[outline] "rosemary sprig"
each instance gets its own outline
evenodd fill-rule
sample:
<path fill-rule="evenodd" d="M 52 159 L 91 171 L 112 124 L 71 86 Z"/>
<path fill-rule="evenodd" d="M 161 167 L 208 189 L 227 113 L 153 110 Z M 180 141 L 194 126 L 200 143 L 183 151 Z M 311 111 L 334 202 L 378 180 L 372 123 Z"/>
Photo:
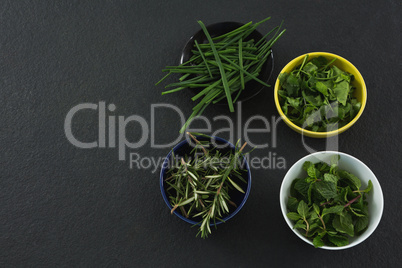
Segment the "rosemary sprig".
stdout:
<path fill-rule="evenodd" d="M 247 143 L 240 147 L 238 141 L 234 150 L 231 148 L 218 148 L 214 145 L 211 137 L 197 133 L 187 133 L 194 142 L 196 144 L 190 154 L 184 156 L 168 170 L 165 181 L 167 194 L 172 208 L 171 213 L 173 214 L 176 209 L 180 209 L 182 215 L 195 220 L 199 220 L 199 230 L 197 234 L 206 239 L 211 232 L 210 225 L 220 221 L 231 212 L 231 207 L 235 208 L 238 206 L 231 199 L 231 195 L 236 192 L 244 194 L 245 192 L 243 188 L 247 185 L 247 181 L 241 176 L 245 171 L 242 167 L 244 153 L 242 153 Z"/>

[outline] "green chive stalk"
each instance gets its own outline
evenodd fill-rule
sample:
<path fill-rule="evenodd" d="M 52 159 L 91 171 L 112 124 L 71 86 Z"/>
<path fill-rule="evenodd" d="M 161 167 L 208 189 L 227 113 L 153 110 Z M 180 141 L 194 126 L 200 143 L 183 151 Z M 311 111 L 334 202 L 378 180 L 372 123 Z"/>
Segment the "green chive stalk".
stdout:
<path fill-rule="evenodd" d="M 199 44 L 196 40 L 194 43 L 193 56 L 186 62 L 178 66 L 167 66 L 162 71 L 168 73 L 155 85 L 159 84 L 172 74 L 178 73 L 182 75 L 177 82 L 166 85 L 166 91 L 162 92 L 162 95 L 173 93 L 189 88 L 195 89 L 199 92 L 191 100 L 199 102 L 194 107 L 192 113 L 180 130 L 182 134 L 194 118 L 202 114 L 209 104 L 218 102 L 226 99 L 230 111 L 234 113 L 234 104 L 239 98 L 244 89 L 245 91 L 247 82 L 254 80 L 266 87 L 271 87 L 267 83 L 258 78 L 261 73 L 262 67 L 268 59 L 273 45 L 283 35 L 286 30 L 281 30 L 282 24 L 275 27 L 260 40 L 254 40 L 249 38 L 250 34 L 261 24 L 270 19 L 269 17 L 254 24 L 251 22 L 245 24 L 232 31 L 216 37 L 212 37 L 202 21 L 198 22 L 208 41 L 208 44 Z"/>

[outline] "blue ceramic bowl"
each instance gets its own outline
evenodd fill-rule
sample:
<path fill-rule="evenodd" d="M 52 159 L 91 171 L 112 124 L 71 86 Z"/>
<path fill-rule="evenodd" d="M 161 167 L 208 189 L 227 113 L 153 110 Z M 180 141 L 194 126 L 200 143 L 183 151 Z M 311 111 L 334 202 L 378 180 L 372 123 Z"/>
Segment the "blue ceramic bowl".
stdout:
<path fill-rule="evenodd" d="M 193 148 L 186 139 L 175 146 L 169 153 L 164 160 L 160 174 L 160 187 L 163 198 L 170 211 L 172 207 L 169 201 L 166 191 L 166 185 L 165 181 L 166 177 L 166 174 L 169 169 L 172 162 L 172 153 L 173 151 L 175 156 L 182 156 L 189 155 Z M 230 192 L 231 199 L 237 206 L 237 208 L 230 208 L 230 212 L 223 219 L 224 223 L 225 222 L 233 217 L 241 210 L 245 203 L 249 195 L 251 187 L 251 177 L 250 168 L 245 158 L 243 157 L 242 161 L 245 170 L 242 175 L 247 182 L 247 184 L 239 183 L 239 186 L 243 188 L 245 192 L 244 194 L 237 191 Z M 215 144 L 219 146 L 219 150 L 223 153 L 230 151 L 228 150 L 235 151 L 235 146 L 229 142 L 221 138 L 212 136 L 210 138 Z M 181 219 L 193 225 L 199 224 L 202 218 L 187 218 L 181 214 L 180 210 L 176 209 L 174 212 L 175 215 Z M 203 136 L 197 136 L 197 140 L 204 141 L 209 139 Z M 222 223 L 221 221 L 217 221 L 216 224 Z M 215 224 L 211 223 L 210 225 L 212 226 Z"/>

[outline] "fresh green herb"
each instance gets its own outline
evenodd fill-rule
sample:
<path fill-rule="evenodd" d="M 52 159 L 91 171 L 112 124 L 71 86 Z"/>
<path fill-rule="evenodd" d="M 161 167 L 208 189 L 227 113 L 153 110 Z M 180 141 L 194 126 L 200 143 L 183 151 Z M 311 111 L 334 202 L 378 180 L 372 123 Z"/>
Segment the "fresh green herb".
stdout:
<path fill-rule="evenodd" d="M 308 60 L 310 55 L 306 55 L 301 65 L 289 73 L 284 72 L 279 75 L 279 79 L 281 88 L 278 92 L 282 109 L 287 118 L 294 123 L 302 128 L 316 132 L 323 132 L 332 131 L 341 128 L 352 120 L 357 114 L 361 107 L 361 103 L 353 96 L 355 89 L 352 83 L 354 76 L 341 70 L 333 64 L 336 60 L 336 58 L 328 62 L 326 58 L 321 56 Z"/>
<path fill-rule="evenodd" d="M 211 233 L 210 224 L 216 224 L 217 221 L 223 221 L 224 216 L 230 213 L 237 205 L 230 198 L 236 193 L 245 193 L 243 187 L 247 187 L 247 182 L 243 177 L 245 170 L 242 169 L 243 150 L 246 143 L 240 148 L 238 142 L 234 150 L 226 148 L 221 150 L 212 144 L 211 137 L 204 135 L 200 136 L 199 133 L 187 133 L 196 144 L 190 155 L 186 155 L 180 159 L 177 163 L 168 170 L 165 181 L 167 194 L 172 208 L 171 212 L 172 214 L 178 207 L 184 217 L 200 221 L 198 225 L 199 229 L 197 236 L 200 234 L 202 238 L 206 238 Z M 202 140 L 196 136 L 207 137 L 208 140 Z"/>
<path fill-rule="evenodd" d="M 325 245 L 332 246 L 344 246 L 349 244 L 349 237 L 353 237 L 359 235 L 366 230 L 369 222 L 368 207 L 366 196 L 372 189 L 372 182 L 369 180 L 367 189 L 361 190 L 361 181 L 354 175 L 338 168 L 338 164 L 339 156 L 336 155 L 331 161 L 330 165 L 322 162 L 315 164 L 308 161 L 304 163 L 303 168 L 307 174 L 306 178 L 296 178 L 293 182 L 290 190 L 291 196 L 289 197 L 287 205 L 288 211 L 287 217 L 291 220 L 295 222 L 294 228 L 302 231 L 303 235 L 312 240 L 315 247 L 321 247 Z"/>
<path fill-rule="evenodd" d="M 195 41 L 194 48 L 192 51 L 193 55 L 188 61 L 178 66 L 168 66 L 161 71 L 168 72 L 156 85 L 157 85 L 167 78 L 170 74 L 179 73 L 182 75 L 178 82 L 172 83 L 164 87 L 169 90 L 165 90 L 162 95 L 179 91 L 188 88 L 197 89 L 198 93 L 192 99 L 192 101 L 200 100 L 193 108 L 193 112 L 182 127 L 179 133 L 183 133 L 192 120 L 197 116 L 201 115 L 208 105 L 212 103 L 216 103 L 226 98 L 230 112 L 234 112 L 234 108 L 233 104 L 237 101 L 247 82 L 254 80 L 265 86 L 271 86 L 257 78 L 260 74 L 261 70 L 271 53 L 271 48 L 276 41 L 282 36 L 285 30 L 280 31 L 282 24 L 274 28 L 260 40 L 254 40 L 249 38 L 259 25 L 271 18 L 267 18 L 257 23 L 249 22 L 232 31 L 216 37 L 212 37 L 202 21 L 198 22 L 208 40 L 208 44 L 199 44 Z M 268 41 L 266 40 L 271 34 L 272 36 Z"/>

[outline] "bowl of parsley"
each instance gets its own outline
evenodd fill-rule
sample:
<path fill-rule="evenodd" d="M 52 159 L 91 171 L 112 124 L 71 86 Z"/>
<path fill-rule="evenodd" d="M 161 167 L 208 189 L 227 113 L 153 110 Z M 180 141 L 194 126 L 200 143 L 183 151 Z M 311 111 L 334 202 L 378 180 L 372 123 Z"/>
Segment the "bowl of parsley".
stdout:
<path fill-rule="evenodd" d="M 324 138 L 334 136 L 343 132 L 355 124 L 362 114 L 364 110 L 367 100 L 367 90 L 363 77 L 355 66 L 347 60 L 340 56 L 331 53 L 323 52 L 314 52 L 299 56 L 288 63 L 281 71 L 276 81 L 274 93 L 274 99 L 278 112 L 286 124 L 295 131 L 307 136 L 315 138 Z"/>

